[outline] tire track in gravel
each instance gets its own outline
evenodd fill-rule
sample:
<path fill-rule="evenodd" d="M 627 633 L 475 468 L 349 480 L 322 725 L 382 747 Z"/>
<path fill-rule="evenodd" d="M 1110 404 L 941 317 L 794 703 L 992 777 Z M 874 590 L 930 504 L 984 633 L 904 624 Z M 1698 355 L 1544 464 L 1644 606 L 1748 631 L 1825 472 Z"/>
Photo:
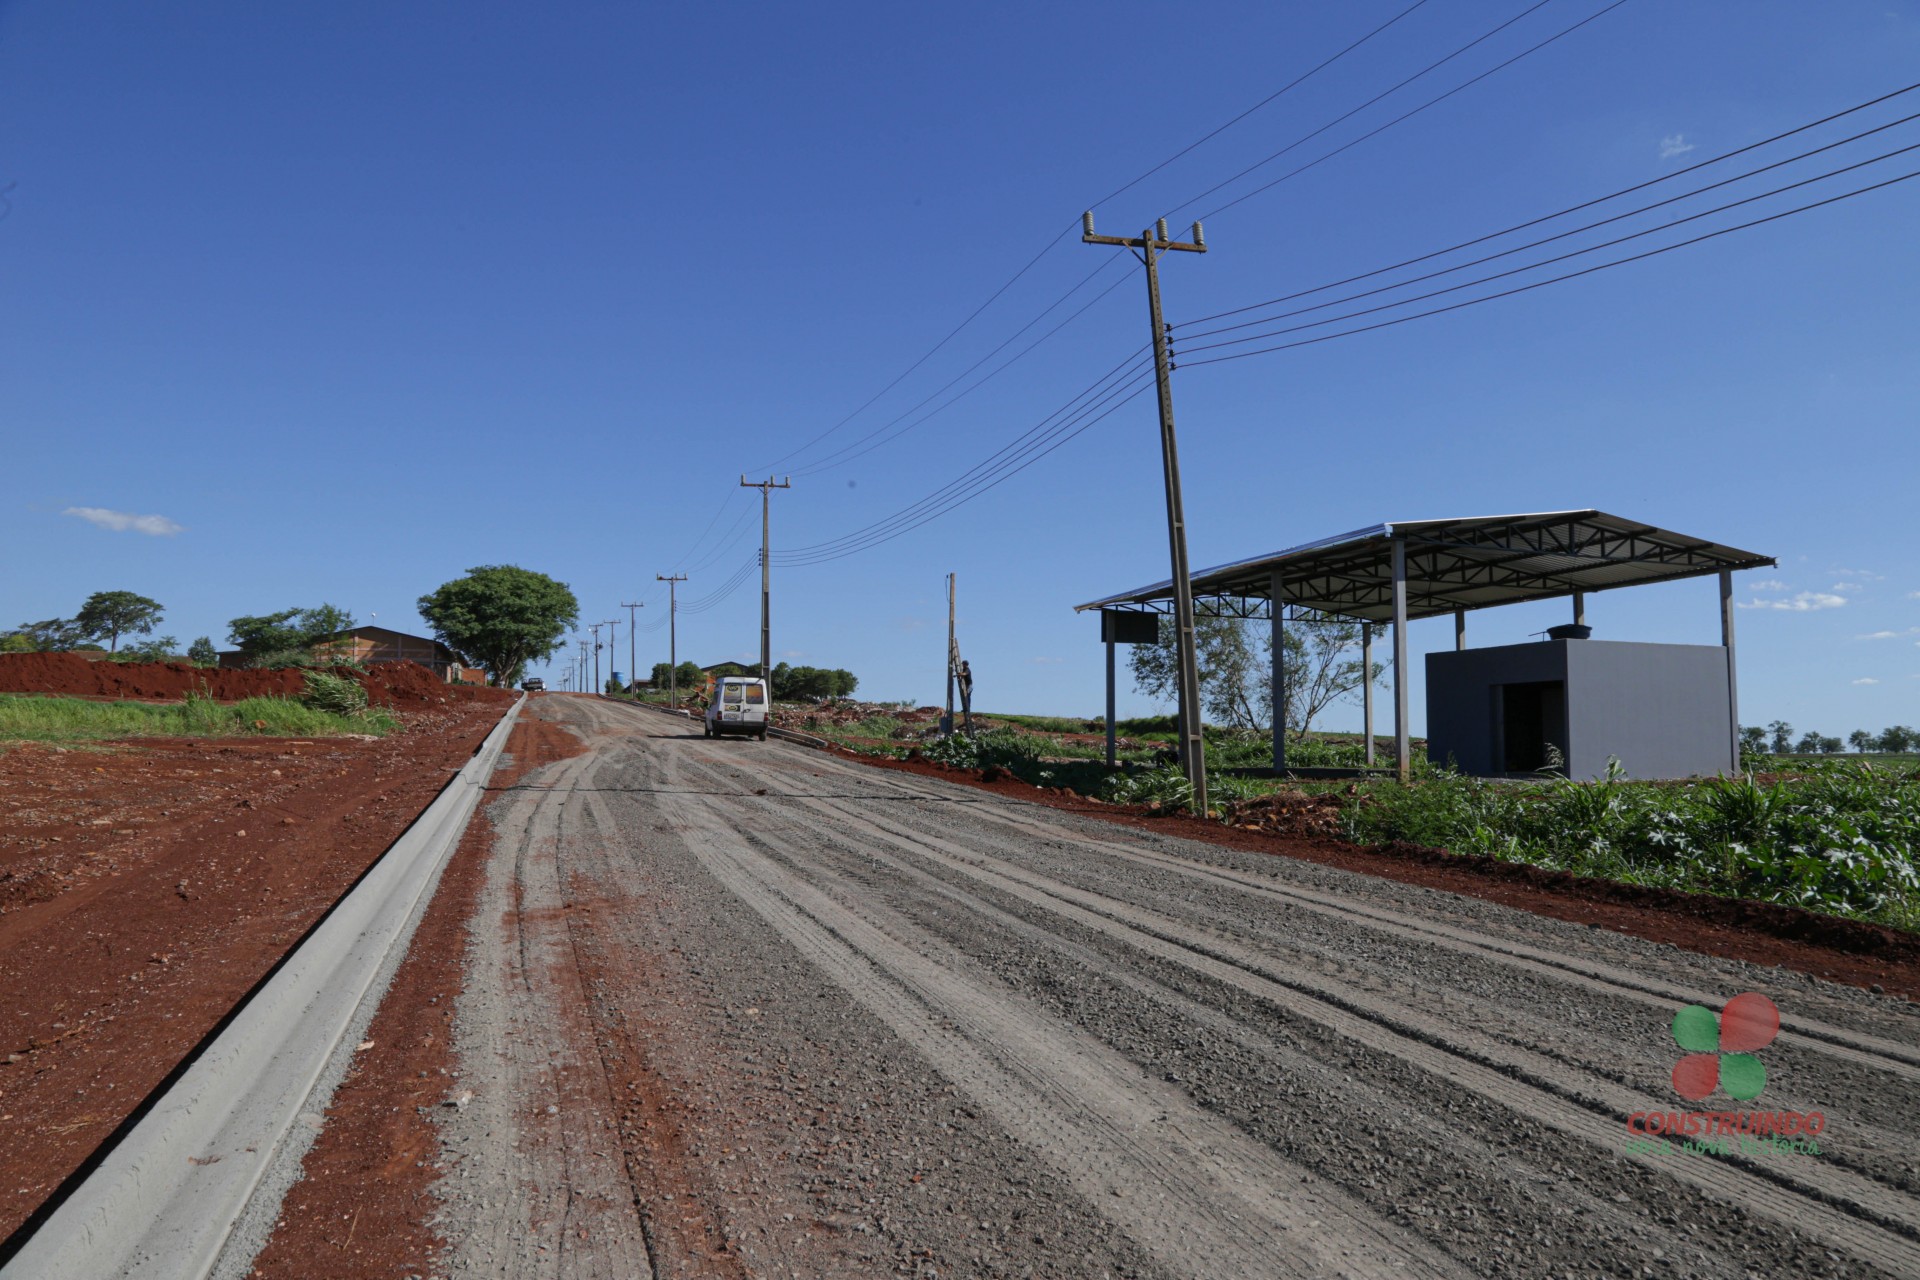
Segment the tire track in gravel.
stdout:
<path fill-rule="evenodd" d="M 1646 977 L 1590 959 L 1573 962 L 1539 947 L 1467 931 L 1332 895 L 1285 885 L 1252 874 L 1190 862 L 1172 856 L 1090 837 L 1056 824 L 1034 821 L 1009 810 L 983 809 L 980 816 L 1038 838 L 1070 842 L 1120 860 L 1200 880 L 1214 882 L 1302 908 L 1344 923 L 1359 923 L 1391 935 L 1421 941 L 1597 992 L 1613 995 L 1666 1011 L 1678 1004 L 1715 1004 L 1720 997 L 1702 990 Z M 1920 1082 L 1920 1048 L 1849 1030 L 1782 1011 L 1780 1041 L 1884 1072 Z"/>
<path fill-rule="evenodd" d="M 675 799 L 676 815 L 706 838 L 694 850 L 709 871 L 845 989 L 1023 1139 L 1043 1150 L 1075 1187 L 1098 1204 L 1112 1197 L 1127 1201 L 1127 1228 L 1157 1256 L 1191 1275 L 1463 1275 L 1448 1261 L 1328 1188 L 1297 1196 L 1278 1191 L 1303 1182 L 1301 1170 L 1194 1105 L 1184 1092 L 1142 1079 L 1138 1066 L 1032 1008 L 1016 993 L 966 972 L 954 957 L 923 955 L 924 937 L 908 942 L 889 936 L 754 848 L 754 841 L 700 806 Z M 1276 1256 L 1277 1231 L 1294 1253 Z"/>
<path fill-rule="evenodd" d="M 892 840 L 904 852 L 945 865 L 1023 901 L 1111 936 L 1157 958 L 1182 964 L 1323 1024 L 1375 1050 L 1391 1054 L 1606 1151 L 1620 1143 L 1619 1118 L 1636 1109 L 1638 1099 L 1619 1087 L 1532 1052 L 1471 1032 L 1354 988 L 1279 969 L 1273 961 L 1218 935 L 1195 942 L 1191 924 L 1102 895 L 1078 889 L 921 833 L 894 828 L 884 819 L 859 813 L 843 802 L 801 801 L 807 807 Z M 1746 1168 L 1704 1159 L 1679 1163 L 1629 1156 L 1654 1169 L 1858 1255 L 1896 1274 L 1920 1274 L 1920 1206 L 1912 1198 L 1845 1170 L 1799 1162 L 1789 1171 L 1752 1161 Z"/>

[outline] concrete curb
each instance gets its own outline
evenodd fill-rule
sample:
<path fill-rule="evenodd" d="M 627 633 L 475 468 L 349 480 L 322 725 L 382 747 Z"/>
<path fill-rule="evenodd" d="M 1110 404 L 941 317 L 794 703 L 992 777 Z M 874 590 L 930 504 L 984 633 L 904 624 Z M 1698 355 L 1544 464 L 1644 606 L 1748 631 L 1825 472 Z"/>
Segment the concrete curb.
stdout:
<path fill-rule="evenodd" d="M 106 1277 L 202 1278 L 211 1271 L 234 1228 L 394 949 L 406 947 L 424 898 L 463 833 L 525 699 L 515 702 L 474 755 L 416 821 L 332 910 L 187 1071 L 0 1272 L 0 1280 L 102 1280 Z"/>

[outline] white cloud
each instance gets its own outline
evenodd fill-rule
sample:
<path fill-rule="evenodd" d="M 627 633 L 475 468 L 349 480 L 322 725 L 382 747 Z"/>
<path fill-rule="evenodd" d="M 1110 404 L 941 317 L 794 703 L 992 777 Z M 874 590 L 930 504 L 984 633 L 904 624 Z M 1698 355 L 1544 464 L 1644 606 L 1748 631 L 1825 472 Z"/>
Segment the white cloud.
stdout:
<path fill-rule="evenodd" d="M 1813 592 L 1801 592 L 1788 600 L 1757 600 L 1737 606 L 1744 609 L 1769 609 L 1785 611 L 1803 612 L 1842 607 L 1848 603 L 1845 597 L 1839 595 Z"/>
<path fill-rule="evenodd" d="M 1662 138 L 1660 145 L 1660 158 L 1664 159 L 1673 158 L 1687 153 L 1695 149 L 1695 145 L 1686 142 L 1683 134 L 1676 134 Z"/>
<path fill-rule="evenodd" d="M 101 528 L 116 531 L 133 531 L 152 536 L 170 536 L 183 531 L 183 526 L 166 517 L 158 515 L 142 515 L 90 507 L 69 507 L 61 514 L 79 517 Z"/>
<path fill-rule="evenodd" d="M 1865 581 L 1883 581 L 1885 576 L 1869 570 L 1840 568 L 1832 571 L 1837 577 L 1857 578 Z"/>
<path fill-rule="evenodd" d="M 1855 637 L 1864 640 L 1878 640 L 1896 638 L 1904 636 L 1920 636 L 1920 627 L 1911 627 L 1900 631 L 1890 630 L 1881 630 Z"/>
<path fill-rule="evenodd" d="M 1852 685 L 1863 686 L 1877 685 L 1881 682 L 1878 679 L 1870 677 L 1863 677 L 1852 681 Z"/>
<path fill-rule="evenodd" d="M 1908 593 L 1908 598 L 1913 599 L 1920 600 L 1920 591 L 1913 591 Z"/>
<path fill-rule="evenodd" d="M 1783 591 L 1788 589 L 1788 584 L 1776 579 L 1766 579 L 1749 584 L 1754 589 L 1758 591 Z"/>

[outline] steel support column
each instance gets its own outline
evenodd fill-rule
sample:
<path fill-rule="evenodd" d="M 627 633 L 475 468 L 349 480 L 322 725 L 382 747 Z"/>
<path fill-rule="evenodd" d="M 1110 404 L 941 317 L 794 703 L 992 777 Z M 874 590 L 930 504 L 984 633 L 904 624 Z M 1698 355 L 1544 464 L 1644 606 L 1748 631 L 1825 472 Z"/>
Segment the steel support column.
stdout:
<path fill-rule="evenodd" d="M 1457 652 L 1466 649 L 1466 611 L 1462 609 L 1457 609 L 1454 614 L 1455 628 L 1455 646 Z"/>
<path fill-rule="evenodd" d="M 1410 779 L 1411 761 L 1408 678 L 1407 674 L 1408 648 L 1406 632 L 1408 603 L 1406 568 L 1406 548 L 1404 538 L 1396 536 L 1392 541 L 1392 588 L 1395 748 L 1397 774 L 1402 781 Z"/>
<path fill-rule="evenodd" d="M 1737 691 L 1735 637 L 1735 608 L 1733 598 L 1732 571 L 1723 569 L 1718 573 L 1722 642 L 1726 655 L 1727 687 L 1729 706 L 1730 772 L 1738 773 L 1740 765 L 1740 731 L 1737 704 Z"/>
<path fill-rule="evenodd" d="M 1375 759 L 1374 683 L 1372 677 L 1373 624 L 1364 620 L 1361 624 L 1362 663 L 1364 676 L 1363 695 L 1364 762 L 1367 767 L 1373 767 Z"/>
<path fill-rule="evenodd" d="M 1282 597 L 1282 575 L 1277 572 L 1271 575 L 1269 586 L 1271 645 L 1270 689 L 1272 704 L 1272 766 L 1277 774 L 1286 771 L 1286 700 L 1284 604 Z"/>

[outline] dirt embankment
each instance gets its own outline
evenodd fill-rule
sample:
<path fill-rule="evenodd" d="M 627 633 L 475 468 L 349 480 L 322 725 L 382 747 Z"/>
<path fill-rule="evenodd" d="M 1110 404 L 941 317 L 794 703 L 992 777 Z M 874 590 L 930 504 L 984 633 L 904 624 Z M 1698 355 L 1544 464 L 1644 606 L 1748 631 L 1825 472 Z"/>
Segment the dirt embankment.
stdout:
<path fill-rule="evenodd" d="M 10 1191 L 0 1202 L 0 1235 L 20 1229 L 165 1084 L 173 1072 L 416 818 L 472 753 L 509 705 L 503 697 L 457 693 L 443 701 L 404 701 L 407 671 L 384 687 L 400 708 L 404 730 L 381 739 L 158 740 L 72 749 L 25 743 L 0 752 L 0 1133 L 0 1178 Z M 143 668 L 115 668 L 139 681 Z"/>
<path fill-rule="evenodd" d="M 259 696 L 299 697 L 305 690 L 302 669 L 244 670 L 198 667 L 184 663 L 127 664 L 84 658 L 72 653 L 0 654 L 0 692 L 49 694 L 130 700 L 178 700 L 192 693 L 224 702 Z M 351 677 L 365 689 L 373 705 L 403 709 L 473 702 L 505 703 L 515 696 L 512 691 L 446 683 L 428 669 L 411 662 L 377 664 L 367 669 L 337 668 L 335 674 Z"/>

